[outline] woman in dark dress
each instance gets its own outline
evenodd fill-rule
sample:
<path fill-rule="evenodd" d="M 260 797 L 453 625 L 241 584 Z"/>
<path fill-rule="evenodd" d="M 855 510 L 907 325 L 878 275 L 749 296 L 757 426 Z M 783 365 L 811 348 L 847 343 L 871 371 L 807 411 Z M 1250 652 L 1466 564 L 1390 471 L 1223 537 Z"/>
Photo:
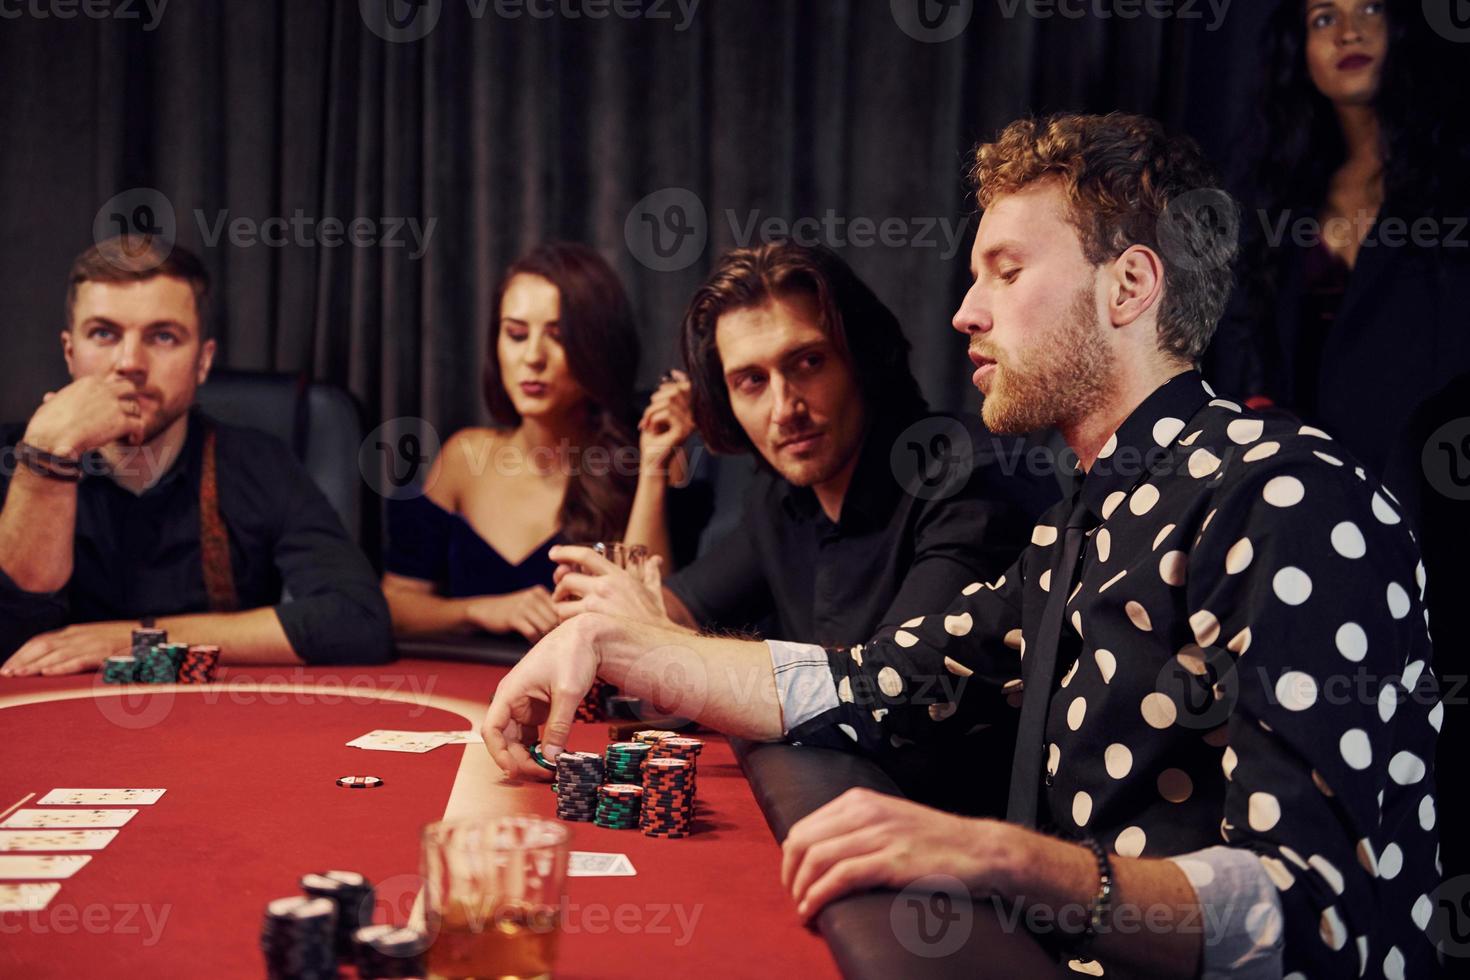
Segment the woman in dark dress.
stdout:
<path fill-rule="evenodd" d="M 595 251 L 577 244 L 555 243 L 541 246 L 513 263 L 502 277 L 482 380 L 485 402 L 496 427 L 465 429 L 449 439 L 432 467 L 421 497 L 389 503 L 384 585 L 397 635 L 482 631 L 519 634 L 534 642 L 559 623 L 550 595 L 556 565 L 547 555 L 553 544 L 619 540 L 643 546 L 666 564 L 671 553 L 665 515 L 669 459 L 692 431 L 692 421 L 667 394 L 652 406 L 635 429 L 632 403 L 640 349 L 629 302 L 616 274 Z"/>
<path fill-rule="evenodd" d="M 1237 168 L 1247 206 L 1241 225 L 1244 246 L 1236 300 L 1206 359 L 1207 374 L 1221 387 L 1258 405 L 1271 403 L 1332 434 L 1377 473 L 1415 515 L 1420 449 L 1403 443 L 1420 405 L 1470 367 L 1470 232 L 1466 173 L 1470 166 L 1470 122 L 1464 84 L 1470 49 L 1437 33 L 1416 0 L 1281 0 L 1268 26 L 1259 116 Z"/>
<path fill-rule="evenodd" d="M 1455 41 L 1420 0 L 1282 0 L 1268 28 L 1266 74 L 1254 152 L 1247 154 L 1243 251 L 1237 295 L 1206 359 L 1206 371 L 1219 386 L 1260 407 L 1273 404 L 1342 441 L 1397 496 L 1423 547 L 1425 591 L 1441 689 L 1449 696 L 1441 730 L 1440 783 L 1453 781 L 1468 721 L 1461 691 L 1469 660 L 1458 623 L 1465 579 L 1466 497 L 1443 478 L 1445 433 L 1470 412 L 1470 113 L 1466 106 L 1470 46 Z M 1457 831 L 1441 834 L 1446 876 L 1470 870 L 1470 848 Z M 1466 815 L 1455 797 L 1441 802 L 1440 825 L 1459 829 Z"/>

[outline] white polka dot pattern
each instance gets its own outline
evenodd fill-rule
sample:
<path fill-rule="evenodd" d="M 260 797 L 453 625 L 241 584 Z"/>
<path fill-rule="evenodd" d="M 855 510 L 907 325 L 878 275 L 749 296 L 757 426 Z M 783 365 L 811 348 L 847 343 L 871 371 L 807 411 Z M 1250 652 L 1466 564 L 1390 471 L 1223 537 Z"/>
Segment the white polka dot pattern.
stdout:
<path fill-rule="evenodd" d="M 1039 781 L 1050 818 L 1071 833 L 1089 833 L 1123 856 L 1186 854 L 1220 844 L 1251 850 L 1280 902 L 1242 905 L 1237 920 L 1253 940 L 1283 943 L 1283 973 L 1316 976 L 1372 975 L 1415 976 L 1432 972 L 1433 951 L 1425 935 L 1438 832 L 1431 754 L 1444 713 L 1436 698 L 1402 694 L 1434 692 L 1423 606 L 1423 573 L 1398 506 L 1339 443 L 1282 415 L 1260 416 L 1223 396 L 1210 405 L 1197 376 L 1185 374 L 1161 388 L 1113 434 L 1111 460 L 1168 457 L 1169 463 L 1141 475 L 1116 463 L 1084 476 L 1080 493 L 1098 525 L 1086 541 L 1078 575 L 1053 570 L 1072 505 L 1064 501 L 1034 525 L 1028 550 L 996 584 L 971 586 L 951 607 L 907 610 L 921 616 L 866 647 L 862 658 L 833 657 L 840 695 L 831 713 L 797 734 L 809 742 L 820 725 L 848 724 L 866 747 L 940 723 L 956 733 L 1017 715 L 1022 698 L 1048 697 Z M 1053 686 L 1045 692 L 1030 678 L 1045 600 L 1058 592 L 1068 597 Z M 1219 886 L 1206 864 L 1180 862 L 1193 887 Z M 889 711 L 875 720 L 870 700 L 876 688 Z M 1341 682 L 1361 674 L 1379 679 L 1364 690 Z"/>

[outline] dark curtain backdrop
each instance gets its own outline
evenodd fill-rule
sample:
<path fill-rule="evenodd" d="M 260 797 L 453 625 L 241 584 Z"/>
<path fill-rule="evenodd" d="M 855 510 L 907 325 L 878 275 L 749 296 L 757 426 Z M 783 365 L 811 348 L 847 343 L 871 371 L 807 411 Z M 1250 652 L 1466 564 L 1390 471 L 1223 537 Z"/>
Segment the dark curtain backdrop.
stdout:
<path fill-rule="evenodd" d="M 671 19 L 505 18 L 471 0 L 443 0 L 440 22 L 422 41 L 391 44 L 369 29 L 358 0 L 172 0 L 154 30 L 137 21 L 24 17 L 1 20 L 0 289 L 8 383 L 0 394 L 0 417 L 21 418 L 64 376 L 57 341 L 67 263 L 91 241 L 98 210 L 115 195 L 153 188 L 173 207 L 179 241 L 201 253 L 218 281 L 215 327 L 225 367 L 298 371 L 347 387 L 363 402 L 369 426 L 392 416 L 423 416 L 443 433 L 485 419 L 477 383 L 497 271 L 534 243 L 555 237 L 582 240 L 600 249 L 622 274 L 640 315 L 647 385 L 675 361 L 674 333 L 685 302 L 715 256 L 754 218 L 902 219 L 915 234 L 929 222 L 967 229 L 954 257 L 937 231 L 935 247 L 848 244 L 840 250 L 898 313 L 915 345 L 914 369 L 936 407 L 974 404 L 960 343 L 947 324 L 962 291 L 974 210 L 963 179 L 969 147 L 1020 114 L 1064 109 L 1144 111 L 1194 135 L 1224 164 L 1250 72 L 1258 10 L 1237 2 L 1214 30 L 1208 4 L 1192 5 L 1204 19 L 1038 18 L 999 0 L 975 0 L 968 29 L 947 43 L 919 42 L 899 27 L 903 0 L 703 0 L 683 31 L 677 3 L 659 4 Z M 207 242 L 220 219 L 264 219 L 302 217 L 435 222 L 422 257 L 407 248 Z M 686 269 L 658 272 L 628 247 L 624 225 L 635 202 L 668 187 L 692 191 L 708 215 L 708 246 Z"/>

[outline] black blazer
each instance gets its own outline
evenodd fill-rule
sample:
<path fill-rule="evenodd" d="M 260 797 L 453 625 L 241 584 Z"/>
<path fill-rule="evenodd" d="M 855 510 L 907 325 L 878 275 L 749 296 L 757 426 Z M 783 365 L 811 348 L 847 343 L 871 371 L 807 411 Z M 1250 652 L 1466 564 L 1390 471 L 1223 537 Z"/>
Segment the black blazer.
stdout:
<path fill-rule="evenodd" d="M 1403 501 L 1418 526 L 1422 442 L 1413 445 L 1414 433 L 1431 420 L 1421 416 L 1432 397 L 1470 369 L 1470 224 L 1463 219 L 1439 220 L 1430 244 L 1412 242 L 1413 222 L 1386 206 L 1362 247 L 1318 366 L 1317 396 L 1309 405 L 1292 387 L 1299 366 L 1294 363 L 1302 324 L 1303 267 L 1307 250 L 1287 235 L 1273 252 L 1279 275 L 1275 304 L 1265 318 L 1250 315 L 1244 285 L 1252 281 L 1253 270 L 1242 268 L 1237 289 L 1203 366 L 1207 377 L 1221 390 L 1242 398 L 1263 396 L 1341 441 Z M 1249 213 L 1242 224 L 1242 236 L 1263 234 L 1262 219 Z M 1309 212 L 1297 212 L 1291 222 L 1313 217 Z M 1470 404 L 1452 411 L 1470 416 Z M 1443 399 L 1433 411 L 1450 411 Z"/>

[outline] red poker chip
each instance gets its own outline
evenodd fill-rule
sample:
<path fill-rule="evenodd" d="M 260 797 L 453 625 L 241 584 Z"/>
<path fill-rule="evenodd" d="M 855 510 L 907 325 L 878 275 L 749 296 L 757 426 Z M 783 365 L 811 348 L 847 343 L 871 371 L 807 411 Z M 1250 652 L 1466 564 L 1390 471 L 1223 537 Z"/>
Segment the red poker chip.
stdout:
<path fill-rule="evenodd" d="M 345 776 L 337 779 L 336 783 L 340 787 L 352 789 L 369 788 L 377 788 L 383 786 L 384 782 L 381 778 L 374 776 Z"/>

